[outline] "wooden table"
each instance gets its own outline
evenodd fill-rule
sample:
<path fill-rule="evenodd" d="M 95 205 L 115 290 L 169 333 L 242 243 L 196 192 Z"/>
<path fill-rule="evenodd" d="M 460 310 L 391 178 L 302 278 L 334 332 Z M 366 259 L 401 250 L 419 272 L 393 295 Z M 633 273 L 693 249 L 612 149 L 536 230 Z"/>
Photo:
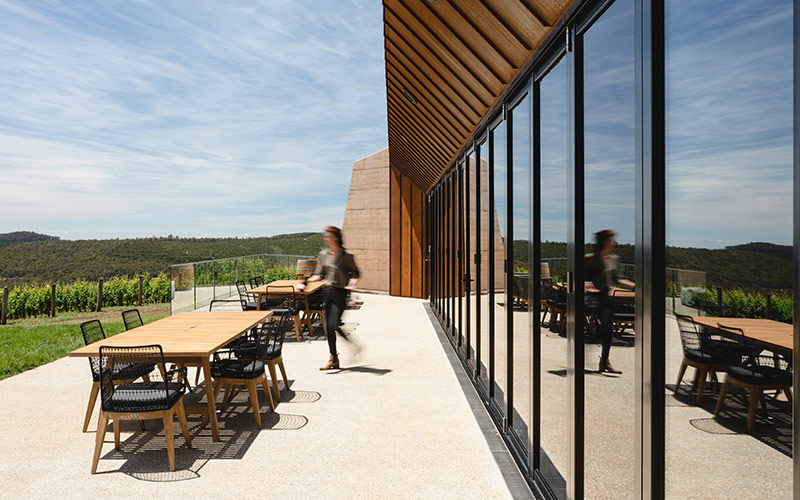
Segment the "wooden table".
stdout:
<path fill-rule="evenodd" d="M 784 356 L 791 360 L 793 345 L 793 325 L 767 319 L 696 316 L 692 318 L 695 323 L 702 326 L 711 332 L 723 335 L 727 333 L 718 329 L 717 324 L 742 329 L 748 343 Z"/>
<path fill-rule="evenodd" d="M 162 346 L 165 361 L 203 368 L 207 401 L 207 407 L 186 407 L 187 413 L 196 413 L 207 415 L 211 424 L 213 440 L 219 442 L 219 434 L 210 368 L 210 356 L 244 332 L 265 321 L 272 315 L 272 311 L 249 311 L 245 312 L 186 312 L 164 318 L 77 349 L 69 353 L 69 357 L 99 357 L 99 346 L 136 346 L 157 344 Z"/>
<path fill-rule="evenodd" d="M 318 290 L 325 285 L 326 281 L 322 280 L 306 283 L 305 289 L 301 290 L 297 287 L 305 282 L 304 280 L 278 280 L 255 288 L 249 289 L 246 293 L 257 296 L 257 308 L 260 309 L 262 300 L 268 300 L 267 287 L 292 287 L 296 295 L 303 297 L 304 305 L 305 321 L 307 324 L 310 335 L 312 331 L 310 317 L 310 310 L 308 300 L 309 295 Z M 300 339 L 302 327 L 300 319 L 295 317 L 295 328 L 298 339 Z M 271 295 L 277 296 L 281 294 L 272 293 Z"/>

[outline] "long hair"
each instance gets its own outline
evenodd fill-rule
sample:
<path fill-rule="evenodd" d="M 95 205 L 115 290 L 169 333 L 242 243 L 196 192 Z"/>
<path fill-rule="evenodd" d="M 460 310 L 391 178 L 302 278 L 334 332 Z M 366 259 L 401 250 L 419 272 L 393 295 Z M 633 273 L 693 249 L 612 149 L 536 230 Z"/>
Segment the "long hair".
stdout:
<path fill-rule="evenodd" d="M 324 231 L 331 233 L 336 240 L 338 246 L 343 248 L 343 242 L 342 231 L 338 227 L 332 226 L 327 226 Z"/>
<path fill-rule="evenodd" d="M 601 251 L 604 247 L 609 239 L 613 238 L 616 234 L 613 230 L 606 229 L 595 233 L 595 239 L 594 250 L 596 253 Z"/>

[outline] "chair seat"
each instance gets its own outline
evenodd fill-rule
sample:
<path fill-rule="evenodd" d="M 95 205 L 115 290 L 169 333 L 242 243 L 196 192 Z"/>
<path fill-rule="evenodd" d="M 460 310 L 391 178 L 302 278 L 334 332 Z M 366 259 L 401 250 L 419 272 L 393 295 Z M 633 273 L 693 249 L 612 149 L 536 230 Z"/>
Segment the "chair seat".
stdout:
<path fill-rule="evenodd" d="M 250 360 L 256 357 L 254 352 L 256 348 L 255 344 L 253 341 L 245 339 L 232 348 L 236 356 L 236 357 Z M 274 359 L 281 356 L 281 346 L 270 345 L 268 346 L 262 346 L 261 349 L 265 359 Z"/>
<path fill-rule="evenodd" d="M 687 359 L 701 364 L 712 365 L 727 365 L 729 358 L 718 353 L 695 349 L 684 349 L 684 354 Z"/>
<path fill-rule="evenodd" d="M 243 304 L 244 310 L 257 310 L 257 303 L 254 301 L 243 301 Z"/>
<path fill-rule="evenodd" d="M 112 375 L 112 380 L 134 380 L 149 374 L 155 369 L 155 365 L 151 363 L 118 363 L 114 365 Z M 100 378 L 98 372 L 93 371 L 92 373 L 94 382 L 99 382 Z"/>
<path fill-rule="evenodd" d="M 225 359 L 215 361 L 211 363 L 210 370 L 213 377 L 217 378 L 250 379 L 258 377 L 264 373 L 264 362 L 259 360 L 254 361 L 249 359 Z"/>
<path fill-rule="evenodd" d="M 784 370 L 767 366 L 754 366 L 750 367 L 736 366 L 730 366 L 728 369 L 728 374 L 736 379 L 749 384 L 765 386 L 792 386 L 792 374 Z"/>
<path fill-rule="evenodd" d="M 166 395 L 164 382 L 141 382 L 120 385 L 116 387 L 109 401 L 103 403 L 103 411 L 114 412 L 135 412 L 158 411 L 169 409 L 182 397 L 184 384 L 175 382 L 166 383 Z"/>

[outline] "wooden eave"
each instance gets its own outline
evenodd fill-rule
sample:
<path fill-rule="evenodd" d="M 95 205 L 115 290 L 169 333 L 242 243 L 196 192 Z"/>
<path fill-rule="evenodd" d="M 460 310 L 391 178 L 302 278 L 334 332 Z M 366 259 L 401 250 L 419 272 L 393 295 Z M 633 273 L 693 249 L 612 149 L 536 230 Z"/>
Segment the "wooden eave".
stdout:
<path fill-rule="evenodd" d="M 424 192 L 428 192 L 450 164 L 480 123 L 494 106 L 573 3 L 567 0 L 383 0 L 384 37 L 386 68 L 388 134 L 391 163 Z"/>

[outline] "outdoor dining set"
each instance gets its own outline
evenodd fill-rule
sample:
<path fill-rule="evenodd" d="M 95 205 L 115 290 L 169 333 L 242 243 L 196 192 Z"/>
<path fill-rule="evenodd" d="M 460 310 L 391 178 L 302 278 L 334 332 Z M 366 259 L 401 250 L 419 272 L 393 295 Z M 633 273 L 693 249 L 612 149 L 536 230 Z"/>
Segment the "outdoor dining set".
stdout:
<path fill-rule="evenodd" d="M 143 431 L 147 419 L 163 420 L 170 471 L 175 471 L 173 419 L 177 415 L 186 445 L 191 446 L 186 414 L 203 415 L 203 426 L 210 425 L 213 441 L 220 441 L 216 402 L 224 386 L 223 409 L 228 405 L 237 386 L 247 387 L 257 428 L 261 428 L 262 422 L 257 389 L 259 383 L 272 411 L 281 399 L 276 372 L 279 368 L 287 390 L 290 383 L 283 363 L 282 348 L 286 332 L 293 326 L 299 342 L 304 323 L 312 333 L 312 320 L 316 315 L 322 320 L 322 281 L 306 284 L 306 275 L 297 280 L 282 280 L 264 284 L 261 277 L 250 279 L 250 289 L 238 281 L 239 299 L 212 300 L 207 311 L 183 312 L 144 325 L 139 310 L 133 309 L 121 313 L 126 331 L 108 338 L 100 321 L 96 319 L 82 323 L 80 327 L 85 346 L 70 352 L 69 357 L 85 357 L 89 359 L 92 383 L 82 430 L 86 432 L 99 395 L 100 411 L 91 473 L 96 472 L 108 423 L 113 422 L 115 449 L 120 447 L 120 421 L 136 419 Z M 184 396 L 192 387 L 186 371 L 190 368 L 197 368 L 194 384 L 199 390 L 199 376 L 203 374 L 206 404 L 198 406 L 184 405 Z M 273 387 L 268 383 L 267 370 Z"/>

